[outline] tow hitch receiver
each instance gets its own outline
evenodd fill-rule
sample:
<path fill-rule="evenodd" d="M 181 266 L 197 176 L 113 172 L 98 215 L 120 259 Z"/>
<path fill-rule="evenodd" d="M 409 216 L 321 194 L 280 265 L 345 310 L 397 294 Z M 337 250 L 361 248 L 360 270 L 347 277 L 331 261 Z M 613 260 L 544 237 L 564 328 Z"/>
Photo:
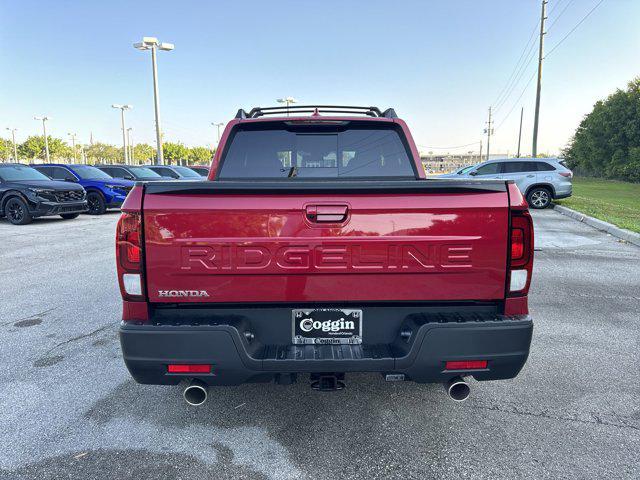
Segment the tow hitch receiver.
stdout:
<path fill-rule="evenodd" d="M 313 373 L 310 378 L 312 389 L 322 391 L 332 391 L 341 390 L 345 388 L 344 377 L 344 373 Z"/>

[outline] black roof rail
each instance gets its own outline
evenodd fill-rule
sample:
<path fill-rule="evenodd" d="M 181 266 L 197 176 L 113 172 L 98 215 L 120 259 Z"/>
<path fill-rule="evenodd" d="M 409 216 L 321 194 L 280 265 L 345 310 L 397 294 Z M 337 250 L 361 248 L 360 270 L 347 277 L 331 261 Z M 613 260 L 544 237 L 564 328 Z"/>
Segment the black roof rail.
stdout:
<path fill-rule="evenodd" d="M 239 109 L 235 117 L 236 119 L 257 118 L 266 115 L 274 115 L 294 113 L 294 114 L 307 113 L 330 113 L 353 114 L 360 114 L 373 117 L 398 118 L 394 109 L 390 108 L 382 112 L 378 107 L 372 106 L 351 106 L 329 105 L 289 105 L 291 106 L 263 107 L 254 107 L 248 113 L 243 109 Z"/>

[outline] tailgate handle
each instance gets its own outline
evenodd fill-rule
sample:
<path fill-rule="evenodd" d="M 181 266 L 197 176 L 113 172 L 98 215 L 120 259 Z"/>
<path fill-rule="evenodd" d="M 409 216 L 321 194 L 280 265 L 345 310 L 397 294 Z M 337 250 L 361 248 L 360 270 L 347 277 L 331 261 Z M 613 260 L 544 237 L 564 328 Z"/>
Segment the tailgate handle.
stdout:
<path fill-rule="evenodd" d="M 342 223 L 347 219 L 348 207 L 347 205 L 307 205 L 305 209 L 306 216 L 309 221 L 319 223 Z"/>

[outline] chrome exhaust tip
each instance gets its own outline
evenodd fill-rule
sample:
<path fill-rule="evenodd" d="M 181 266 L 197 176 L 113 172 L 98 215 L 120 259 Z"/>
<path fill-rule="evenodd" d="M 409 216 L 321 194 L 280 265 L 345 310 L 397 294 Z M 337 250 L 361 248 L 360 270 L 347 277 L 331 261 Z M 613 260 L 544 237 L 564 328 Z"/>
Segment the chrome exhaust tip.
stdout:
<path fill-rule="evenodd" d="M 470 386 L 466 383 L 462 377 L 457 376 L 451 379 L 444 384 L 445 390 L 451 399 L 458 402 L 463 402 L 469 397 L 470 393 Z"/>
<path fill-rule="evenodd" d="M 196 379 L 191 379 L 183 390 L 183 396 L 186 402 L 190 405 L 195 406 L 199 406 L 205 403 L 207 399 L 208 395 L 208 387 L 205 383 L 201 381 Z"/>

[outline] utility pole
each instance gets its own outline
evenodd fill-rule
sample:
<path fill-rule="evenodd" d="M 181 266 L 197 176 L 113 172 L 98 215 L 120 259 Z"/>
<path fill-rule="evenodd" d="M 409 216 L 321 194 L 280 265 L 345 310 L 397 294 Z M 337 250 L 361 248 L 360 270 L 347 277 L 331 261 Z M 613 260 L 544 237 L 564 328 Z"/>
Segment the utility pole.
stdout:
<path fill-rule="evenodd" d="M 36 120 L 41 120 L 43 125 L 44 140 L 45 146 L 45 150 L 46 162 L 50 164 L 50 158 L 48 142 L 47 134 L 46 129 L 46 122 L 51 118 L 46 116 L 42 116 L 38 117 L 37 116 L 33 118 Z"/>
<path fill-rule="evenodd" d="M 483 149 L 482 140 L 480 140 L 479 145 L 479 153 L 478 162 L 482 162 L 482 153 Z"/>
<path fill-rule="evenodd" d="M 15 138 L 15 133 L 17 129 L 15 128 L 10 128 L 8 127 L 5 129 L 11 131 L 12 137 L 13 146 L 14 156 L 14 162 L 18 162 L 17 150 Z"/>
<path fill-rule="evenodd" d="M 521 137 L 522 133 L 523 113 L 523 107 L 521 107 L 520 125 L 519 130 L 518 142 L 517 153 L 516 157 L 519 158 L 520 158 Z"/>
<path fill-rule="evenodd" d="M 77 134 L 75 133 L 69 133 L 67 134 L 71 137 L 72 143 L 72 147 L 74 158 L 74 163 L 77 163 L 77 154 L 75 141 Z"/>
<path fill-rule="evenodd" d="M 489 109 L 489 114 L 488 118 L 487 127 L 484 132 L 487 134 L 487 153 L 486 158 L 487 162 L 489 160 L 490 150 L 490 139 L 493 132 L 492 123 L 493 125 L 492 116 L 492 110 L 490 106 Z"/>
<path fill-rule="evenodd" d="M 540 27 L 539 50 L 538 67 L 537 86 L 533 136 L 532 155 L 535 159 L 537 155 L 537 146 L 539 122 L 540 99 L 541 95 L 542 66 L 543 64 L 543 53 L 544 37 L 545 33 L 544 28 L 546 18 L 546 10 L 547 0 L 542 0 L 541 15 Z"/>

